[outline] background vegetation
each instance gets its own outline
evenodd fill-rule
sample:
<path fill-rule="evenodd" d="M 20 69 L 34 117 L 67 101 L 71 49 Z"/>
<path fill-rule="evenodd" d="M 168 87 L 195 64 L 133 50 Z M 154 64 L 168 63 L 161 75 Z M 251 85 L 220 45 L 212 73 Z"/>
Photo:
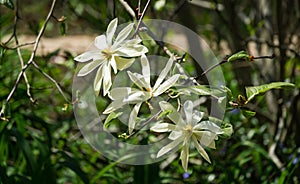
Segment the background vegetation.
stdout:
<path fill-rule="evenodd" d="M 76 66 L 73 59 L 79 52 L 70 48 L 58 47 L 47 52 L 40 50 L 35 54 L 33 46 L 41 29 L 46 28 L 42 38 L 54 39 L 69 37 L 72 48 L 81 47 L 82 40 L 77 40 L 79 35 L 88 35 L 92 37 L 103 33 L 109 21 L 116 17 L 123 23 L 133 19 L 121 3 L 127 2 L 131 9 L 136 11 L 139 1 L 97 0 L 65 0 L 57 1 L 47 26 L 43 26 L 53 1 L 47 0 L 37 2 L 32 0 L 0 0 L 0 36 L 1 40 L 0 55 L 0 100 L 3 105 L 1 109 L 0 134 L 0 183 L 202 183 L 300 183 L 300 172 L 298 159 L 300 158 L 300 95 L 299 91 L 300 81 L 300 34 L 300 0 L 285 1 L 275 0 L 247 1 L 235 0 L 215 0 L 211 1 L 197 0 L 190 1 L 186 0 L 152 0 L 144 18 L 154 18 L 174 21 L 191 29 L 207 40 L 217 57 L 221 58 L 239 50 L 245 50 L 254 55 L 276 55 L 275 59 L 258 61 L 254 63 L 236 63 L 224 65 L 223 69 L 228 87 L 233 91 L 234 95 L 244 94 L 243 87 L 279 81 L 293 82 L 298 87 L 293 90 L 275 90 L 267 93 L 264 97 L 259 98 L 247 107 L 257 112 L 255 117 L 247 119 L 236 111 L 227 112 L 225 120 L 232 123 L 234 127 L 234 134 L 230 139 L 221 141 L 215 150 L 208 150 L 213 163 L 202 162 L 197 155 L 193 153 L 189 166 L 189 173 L 183 173 L 180 162 L 176 159 L 167 165 L 163 163 L 141 166 L 131 166 L 119 164 L 105 158 L 86 143 L 78 130 L 72 111 L 71 96 L 72 79 Z M 18 85 L 15 84 L 22 71 L 27 75 L 21 75 Z M 140 5 L 143 10 L 147 1 L 143 0 Z M 17 40 L 24 37 L 31 38 L 22 42 Z M 197 70 L 198 75 L 203 71 Z M 25 47 L 24 43 L 31 43 Z M 10 96 L 11 91 L 15 92 Z"/>

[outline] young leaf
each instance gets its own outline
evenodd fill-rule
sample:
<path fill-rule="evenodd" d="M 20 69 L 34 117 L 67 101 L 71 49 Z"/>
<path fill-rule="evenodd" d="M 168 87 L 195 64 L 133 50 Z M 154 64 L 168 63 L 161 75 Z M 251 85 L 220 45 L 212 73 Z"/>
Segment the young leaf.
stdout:
<path fill-rule="evenodd" d="M 255 116 L 256 112 L 242 109 L 240 109 L 242 113 L 246 118 L 250 118 L 254 116 Z"/>
<path fill-rule="evenodd" d="M 291 83 L 285 82 L 273 82 L 273 83 L 261 85 L 260 86 L 256 86 L 246 87 L 245 90 L 246 88 L 247 103 L 252 100 L 255 96 L 263 94 L 268 91 L 272 89 L 280 89 L 288 87 L 294 87 L 295 85 Z"/>
<path fill-rule="evenodd" d="M 108 128 L 110 124 L 108 123 L 112 122 L 110 121 L 122 115 L 124 113 L 122 112 L 117 112 L 119 113 L 111 112 L 106 119 L 104 123 L 104 128 Z"/>
<path fill-rule="evenodd" d="M 250 55 L 248 55 L 245 51 L 241 51 L 239 52 L 234 54 L 230 56 L 227 60 L 229 62 L 235 61 L 238 60 L 242 60 L 249 61 L 250 59 Z"/>

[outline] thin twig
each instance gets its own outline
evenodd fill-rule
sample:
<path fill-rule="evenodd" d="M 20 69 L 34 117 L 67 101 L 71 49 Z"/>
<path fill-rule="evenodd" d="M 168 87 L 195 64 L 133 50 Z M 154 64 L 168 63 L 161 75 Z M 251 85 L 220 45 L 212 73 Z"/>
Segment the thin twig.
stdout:
<path fill-rule="evenodd" d="M 149 7 L 151 0 L 148 0 L 145 6 L 145 8 L 144 8 L 142 13 L 140 17 L 139 15 L 139 18 L 137 26 L 135 31 L 133 35 L 135 36 L 138 32 L 142 22 L 142 20 L 148 7 Z"/>
<path fill-rule="evenodd" d="M 39 45 L 40 40 L 44 32 L 49 21 L 54 10 L 55 4 L 56 4 L 56 0 L 53 0 L 52 3 L 51 7 L 43 25 L 39 32 L 39 33 L 35 41 L 34 47 L 30 57 L 26 65 L 23 66 L 21 71 L 19 73 L 15 83 L 12 89 L 6 99 L 5 104 L 9 102 L 16 90 L 20 82 L 21 78 L 24 74 L 27 68 L 34 62 L 34 58 L 36 54 L 37 49 Z M 0 112 L 0 113 L 1 118 L 4 114 L 4 108 L 2 108 Z M 17 14 L 16 16 L 18 16 Z"/>

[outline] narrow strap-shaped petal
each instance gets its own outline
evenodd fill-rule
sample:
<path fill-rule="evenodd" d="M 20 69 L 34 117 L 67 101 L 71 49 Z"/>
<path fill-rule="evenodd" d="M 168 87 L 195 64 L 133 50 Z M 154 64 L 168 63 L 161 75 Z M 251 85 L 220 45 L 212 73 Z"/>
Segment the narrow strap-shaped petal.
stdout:
<path fill-rule="evenodd" d="M 179 137 L 183 136 L 183 132 L 181 130 L 177 131 L 179 130 L 176 130 L 177 127 L 174 128 L 176 129 L 170 133 L 168 137 L 169 139 L 174 140 L 178 139 Z"/>
<path fill-rule="evenodd" d="M 176 124 L 178 124 L 180 121 L 180 115 L 173 106 L 169 103 L 165 101 L 161 101 L 160 103 L 159 101 L 159 105 L 163 112 L 164 111 L 171 110 L 171 111 L 167 116 L 170 120 Z"/>
<path fill-rule="evenodd" d="M 167 123 L 157 123 L 153 126 L 152 126 L 150 130 L 156 132 L 167 132 L 171 131 L 175 129 L 175 125 Z"/>
<path fill-rule="evenodd" d="M 137 122 L 136 121 L 139 110 L 141 106 L 142 102 L 138 103 L 137 103 L 132 110 L 130 114 L 128 126 L 129 132 L 130 135 L 133 131 Z"/>
<path fill-rule="evenodd" d="M 204 146 L 207 147 L 215 149 L 215 139 L 217 138 L 217 134 L 207 131 L 195 131 L 193 132 L 198 141 Z"/>
<path fill-rule="evenodd" d="M 134 24 L 132 23 L 129 24 L 124 28 L 120 31 L 115 41 L 115 44 L 118 44 L 122 42 L 126 39 L 127 39 L 133 28 Z"/>
<path fill-rule="evenodd" d="M 122 46 L 117 48 L 116 50 L 114 47 L 114 51 L 118 56 L 127 57 L 138 57 L 142 55 L 143 54 L 147 53 L 148 51 L 147 47 L 146 47 L 142 45 L 130 45 L 124 44 L 126 45 L 122 45 Z"/>
<path fill-rule="evenodd" d="M 94 50 L 92 51 L 88 51 L 81 54 L 74 58 L 75 61 L 80 62 L 85 62 L 98 60 L 102 60 L 103 58 L 103 56 L 101 54 L 99 50 Z"/>
<path fill-rule="evenodd" d="M 221 128 L 217 125 L 214 123 L 210 121 L 203 121 L 193 127 L 196 130 L 207 130 L 217 134 L 222 134 L 223 132 Z"/>
<path fill-rule="evenodd" d="M 190 139 L 186 137 L 186 139 L 184 141 L 182 149 L 180 156 L 181 161 L 182 163 L 182 167 L 183 167 L 185 172 L 187 172 L 188 165 L 189 153 L 189 147 Z"/>
<path fill-rule="evenodd" d="M 102 71 L 103 69 L 103 96 L 106 96 L 107 95 L 112 84 L 111 79 L 111 68 L 108 63 L 104 63 L 103 67 Z"/>
<path fill-rule="evenodd" d="M 97 36 L 95 39 L 94 44 L 100 51 L 97 51 L 100 53 L 101 50 L 106 49 L 108 48 L 107 41 L 107 37 L 104 35 L 99 35 L 101 36 Z"/>
<path fill-rule="evenodd" d="M 166 154 L 176 148 L 179 144 L 183 142 L 184 138 L 183 136 L 171 142 L 165 146 L 161 148 L 157 154 L 157 158 L 158 158 Z"/>
<path fill-rule="evenodd" d="M 120 108 L 124 105 L 126 104 L 122 101 L 118 100 L 117 100 L 115 101 L 114 101 L 110 104 L 109 105 L 104 111 L 103 114 L 108 114 L 115 111 Z"/>
<path fill-rule="evenodd" d="M 210 163 L 211 163 L 210 159 L 208 155 L 202 146 L 201 146 L 196 138 L 197 137 L 192 136 L 192 139 L 197 150 L 204 159 Z"/>
<path fill-rule="evenodd" d="M 180 76 L 180 74 L 176 74 L 167 80 L 162 84 L 155 90 L 154 89 L 153 87 L 154 92 L 153 94 L 155 97 L 158 96 L 166 91 L 175 84 Z"/>
<path fill-rule="evenodd" d="M 200 122 L 204 115 L 204 112 L 202 112 L 195 110 L 193 113 L 191 123 L 193 127 L 199 122 Z"/>
<path fill-rule="evenodd" d="M 100 65 L 104 62 L 102 62 L 97 60 L 98 61 L 94 61 L 87 64 L 81 68 L 77 75 L 78 76 L 84 76 L 89 74 L 90 73 Z"/>
<path fill-rule="evenodd" d="M 117 67 L 116 63 L 115 56 L 112 56 L 109 62 L 111 66 L 113 69 L 114 74 L 118 73 L 117 72 Z"/>
<path fill-rule="evenodd" d="M 185 102 L 184 105 L 184 109 L 186 120 L 186 124 L 191 124 L 192 120 L 191 122 L 192 118 L 193 110 L 193 102 L 189 100 Z"/>
<path fill-rule="evenodd" d="M 123 101 L 123 102 L 127 103 L 131 103 L 131 104 L 139 102 L 142 102 L 148 100 L 151 96 L 149 92 L 141 91 L 138 91 L 131 93 L 124 98 Z"/>
<path fill-rule="evenodd" d="M 110 98 L 113 100 L 121 100 L 123 101 L 125 97 L 132 93 L 139 91 L 139 90 L 135 88 L 125 87 L 118 87 L 116 88 L 112 88 L 110 92 Z"/>
<path fill-rule="evenodd" d="M 167 63 L 165 67 L 161 72 L 153 88 L 154 91 L 159 87 L 162 82 L 163 81 L 170 70 L 173 64 L 173 62 L 174 58 L 172 57 L 171 56 Z"/>
<path fill-rule="evenodd" d="M 127 71 L 127 72 L 129 76 L 129 77 L 133 83 L 137 85 L 141 90 L 147 91 L 148 86 L 149 86 L 145 80 L 144 76 L 140 74 L 136 73 L 133 73 L 129 71 Z"/>
<path fill-rule="evenodd" d="M 150 83 L 150 66 L 147 58 L 146 55 L 143 54 L 141 57 L 142 73 L 144 77 L 144 79 L 146 83 L 148 89 L 150 89 L 151 88 Z"/>
<path fill-rule="evenodd" d="M 107 42 L 108 46 L 112 46 L 112 40 L 115 33 L 117 27 L 118 19 L 116 18 L 112 20 L 109 24 L 107 28 L 106 34 L 107 40 Z"/>
<path fill-rule="evenodd" d="M 103 72 L 102 68 L 104 67 L 100 66 L 96 74 L 94 81 L 94 87 L 95 95 L 98 96 L 101 88 L 103 77 Z"/>

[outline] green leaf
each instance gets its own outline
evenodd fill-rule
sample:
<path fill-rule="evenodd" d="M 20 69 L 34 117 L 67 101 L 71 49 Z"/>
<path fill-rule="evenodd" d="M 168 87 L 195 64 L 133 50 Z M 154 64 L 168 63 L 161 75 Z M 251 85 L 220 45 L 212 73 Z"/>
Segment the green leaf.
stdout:
<path fill-rule="evenodd" d="M 255 116 L 256 112 L 253 111 L 240 109 L 242 113 L 246 118 L 250 118 L 254 116 Z"/>
<path fill-rule="evenodd" d="M 246 88 L 247 103 L 252 100 L 255 96 L 264 94 L 266 92 L 272 89 L 280 89 L 290 87 L 295 87 L 295 85 L 291 83 L 285 82 L 273 82 L 273 83 L 261 85 L 260 86 L 256 86 L 246 87 L 245 90 Z"/>
<path fill-rule="evenodd" d="M 60 25 L 60 31 L 61 35 L 65 36 L 66 34 L 66 26 L 65 22 L 61 22 Z"/>
<path fill-rule="evenodd" d="M 219 136 L 223 138 L 227 138 L 231 137 L 232 133 L 233 135 L 233 128 L 231 124 L 229 123 L 224 123 L 221 127 L 221 128 L 224 133 Z"/>
<path fill-rule="evenodd" d="M 6 6 L 8 8 L 12 9 L 13 10 L 14 9 L 14 5 L 12 1 L 13 0 L 0 0 L 0 4 L 2 4 Z"/>
<path fill-rule="evenodd" d="M 233 96 L 232 92 L 229 88 L 225 86 L 221 86 L 221 88 L 225 93 L 226 91 L 226 94 L 228 101 L 232 101 L 233 100 Z"/>
<path fill-rule="evenodd" d="M 238 60 L 242 60 L 249 61 L 250 59 L 250 55 L 248 55 L 245 51 L 241 51 L 239 52 L 234 54 L 230 56 L 227 60 L 229 62 L 235 61 Z"/>
<path fill-rule="evenodd" d="M 106 119 L 103 126 L 106 128 L 108 128 L 110 124 L 111 120 L 112 120 L 122 115 L 124 113 L 122 112 L 117 112 L 119 113 L 111 112 Z"/>

